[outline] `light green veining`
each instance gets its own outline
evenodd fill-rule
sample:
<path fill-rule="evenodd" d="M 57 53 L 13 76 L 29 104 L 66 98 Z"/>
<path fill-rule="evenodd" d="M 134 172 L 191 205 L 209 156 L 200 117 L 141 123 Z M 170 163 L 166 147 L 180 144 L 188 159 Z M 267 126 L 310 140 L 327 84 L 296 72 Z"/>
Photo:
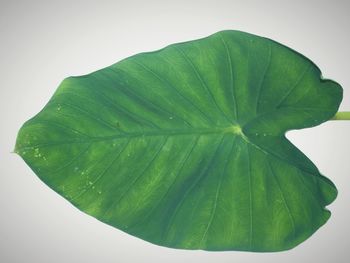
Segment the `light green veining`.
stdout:
<path fill-rule="evenodd" d="M 279 251 L 293 248 L 309 237 L 329 219 L 330 213 L 325 207 L 336 198 L 337 190 L 333 183 L 322 175 L 312 162 L 285 137 L 285 131 L 319 125 L 335 116 L 342 98 L 342 88 L 334 81 L 322 79 L 320 71 L 311 61 L 298 53 L 272 40 L 239 31 L 222 31 L 202 39 L 170 45 L 158 51 L 138 54 L 85 76 L 68 78 L 63 81 L 44 109 L 23 125 L 18 134 L 15 150 L 39 177 L 44 182 L 79 209 L 99 220 L 137 237 L 162 246 L 184 249 L 262 251 Z M 337 114 L 336 118 L 346 118 L 347 114 Z"/>

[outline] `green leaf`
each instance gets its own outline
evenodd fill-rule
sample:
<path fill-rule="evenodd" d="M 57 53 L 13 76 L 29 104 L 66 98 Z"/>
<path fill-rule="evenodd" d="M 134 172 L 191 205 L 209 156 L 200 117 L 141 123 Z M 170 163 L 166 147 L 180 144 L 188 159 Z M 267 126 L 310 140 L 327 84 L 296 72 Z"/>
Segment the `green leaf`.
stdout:
<path fill-rule="evenodd" d="M 106 68 L 84 76 L 66 78 L 43 110 L 23 125 L 19 132 L 15 149 L 41 180 L 82 211 L 125 232 L 156 244 L 174 248 L 216 250 L 278 251 L 292 248 L 306 239 L 328 220 L 330 212 L 324 208 L 336 198 L 337 190 L 331 181 L 322 176 L 314 164 L 285 137 L 285 131 L 318 125 L 334 116 L 342 99 L 342 87 L 333 81 L 323 79 L 317 66 L 300 54 L 272 40 L 238 31 L 223 31 L 202 39 L 171 45 L 158 51 L 135 55 Z"/>

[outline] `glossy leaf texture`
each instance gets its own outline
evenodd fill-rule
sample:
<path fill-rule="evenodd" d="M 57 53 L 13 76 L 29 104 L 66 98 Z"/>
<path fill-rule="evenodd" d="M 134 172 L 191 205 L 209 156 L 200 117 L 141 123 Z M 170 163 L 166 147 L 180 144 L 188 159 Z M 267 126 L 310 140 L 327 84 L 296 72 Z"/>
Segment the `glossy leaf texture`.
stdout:
<path fill-rule="evenodd" d="M 330 213 L 325 207 L 336 198 L 337 190 L 333 183 L 322 175 L 311 161 L 285 137 L 286 131 L 318 125 L 334 116 L 342 99 L 342 88 L 334 81 L 323 79 L 317 66 L 300 54 L 272 40 L 239 31 L 222 31 L 202 39 L 170 45 L 158 51 L 134 55 L 113 65 L 87 75 L 65 79 L 43 110 L 23 125 L 19 132 L 15 149 L 41 180 L 82 211 L 104 222 L 130 234 L 159 245 L 175 248 L 213 250 L 276 251 L 290 249 L 306 239 L 328 220 Z"/>

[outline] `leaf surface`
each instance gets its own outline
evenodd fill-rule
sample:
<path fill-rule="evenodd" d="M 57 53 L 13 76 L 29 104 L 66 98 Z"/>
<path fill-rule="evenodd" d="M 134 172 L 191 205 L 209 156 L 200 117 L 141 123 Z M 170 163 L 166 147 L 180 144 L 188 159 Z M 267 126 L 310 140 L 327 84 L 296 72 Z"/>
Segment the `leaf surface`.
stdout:
<path fill-rule="evenodd" d="M 286 131 L 318 125 L 334 116 L 342 99 L 342 87 L 333 81 L 323 79 L 319 69 L 308 59 L 296 52 L 272 40 L 238 31 L 222 31 L 203 39 L 174 44 L 154 52 L 137 54 L 108 67 L 84 76 L 68 78 L 64 80 L 43 110 L 23 125 L 18 134 L 15 150 L 39 177 L 45 183 L 82 211 L 125 232 L 156 244 L 174 248 L 216 250 L 278 251 L 292 248 L 306 239 L 328 220 L 330 212 L 324 208 L 336 198 L 337 191 L 332 182 L 320 174 L 314 164 L 285 137 Z"/>

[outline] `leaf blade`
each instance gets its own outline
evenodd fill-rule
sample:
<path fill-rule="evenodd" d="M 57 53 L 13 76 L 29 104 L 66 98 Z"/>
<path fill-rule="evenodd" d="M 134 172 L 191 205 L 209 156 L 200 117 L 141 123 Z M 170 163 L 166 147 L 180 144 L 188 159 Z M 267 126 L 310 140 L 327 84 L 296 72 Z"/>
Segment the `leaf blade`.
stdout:
<path fill-rule="evenodd" d="M 156 244 L 176 248 L 214 250 L 278 251 L 292 248 L 307 238 L 326 222 L 330 214 L 324 207 L 334 200 L 337 192 L 333 183 L 323 177 L 309 159 L 285 138 L 284 133 L 288 130 L 315 126 L 332 117 L 337 110 L 342 98 L 342 89 L 338 83 L 320 78 L 320 71 L 312 62 L 289 48 L 268 39 L 237 31 L 223 31 L 203 39 L 172 45 L 155 52 L 138 54 L 99 71 L 80 77 L 71 77 L 62 82 L 53 97 L 41 112 L 22 126 L 17 137 L 16 151 L 42 180 L 78 208 L 104 222 Z"/>

